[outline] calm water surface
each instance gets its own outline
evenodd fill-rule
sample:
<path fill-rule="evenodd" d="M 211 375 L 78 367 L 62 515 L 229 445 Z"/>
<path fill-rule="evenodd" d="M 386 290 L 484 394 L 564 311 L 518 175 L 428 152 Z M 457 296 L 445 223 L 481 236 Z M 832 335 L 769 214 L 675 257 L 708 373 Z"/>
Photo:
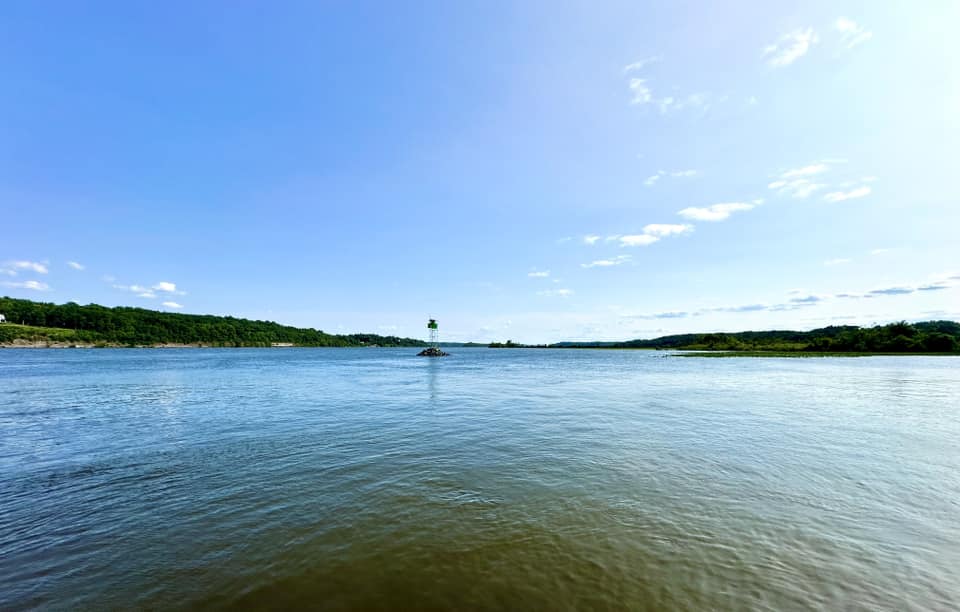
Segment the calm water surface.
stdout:
<path fill-rule="evenodd" d="M 447 360 L 416 359 L 411 349 L 232 349 L 106 350 L 0 350 L 0 609 L 208 608 L 435 609 L 960 609 L 960 359 L 947 357 L 775 359 L 693 359 L 652 352 L 455 349 Z"/>

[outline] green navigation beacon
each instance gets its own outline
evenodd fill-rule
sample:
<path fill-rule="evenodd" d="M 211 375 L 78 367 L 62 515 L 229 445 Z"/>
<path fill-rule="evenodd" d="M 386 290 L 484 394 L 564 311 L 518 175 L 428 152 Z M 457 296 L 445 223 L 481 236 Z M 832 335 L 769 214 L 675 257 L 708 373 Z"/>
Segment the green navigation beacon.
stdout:
<path fill-rule="evenodd" d="M 429 331 L 429 346 L 418 354 L 418 356 L 437 357 L 447 356 L 449 354 L 442 351 L 439 346 L 439 333 L 437 319 L 430 318 L 428 321 L 427 327 Z"/>

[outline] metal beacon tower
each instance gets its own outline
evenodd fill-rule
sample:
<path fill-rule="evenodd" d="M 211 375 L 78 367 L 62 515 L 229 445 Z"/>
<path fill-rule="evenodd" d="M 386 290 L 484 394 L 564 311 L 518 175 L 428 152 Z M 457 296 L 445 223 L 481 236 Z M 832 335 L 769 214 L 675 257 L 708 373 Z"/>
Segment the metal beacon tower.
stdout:
<path fill-rule="evenodd" d="M 439 334 L 438 325 L 436 319 L 430 318 L 428 321 L 427 327 L 429 331 L 429 346 L 418 354 L 418 356 L 433 357 L 439 357 L 448 356 L 448 353 L 443 352 L 439 346 Z"/>

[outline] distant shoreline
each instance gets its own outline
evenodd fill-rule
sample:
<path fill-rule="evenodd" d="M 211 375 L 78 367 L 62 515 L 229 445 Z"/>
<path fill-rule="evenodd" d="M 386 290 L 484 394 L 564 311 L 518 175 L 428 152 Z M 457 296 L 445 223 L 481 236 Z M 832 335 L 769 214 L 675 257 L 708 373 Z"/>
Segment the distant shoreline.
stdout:
<path fill-rule="evenodd" d="M 354 349 L 373 348 L 419 348 L 406 346 L 394 347 L 382 347 L 374 345 L 336 346 L 287 345 L 279 346 L 229 346 L 200 343 L 167 343 L 134 345 L 114 343 L 75 343 L 56 341 L 49 342 L 45 341 L 32 341 L 19 339 L 12 342 L 0 343 L 0 349 L 144 349 L 193 348 L 234 349 L 269 349 L 302 348 Z"/>

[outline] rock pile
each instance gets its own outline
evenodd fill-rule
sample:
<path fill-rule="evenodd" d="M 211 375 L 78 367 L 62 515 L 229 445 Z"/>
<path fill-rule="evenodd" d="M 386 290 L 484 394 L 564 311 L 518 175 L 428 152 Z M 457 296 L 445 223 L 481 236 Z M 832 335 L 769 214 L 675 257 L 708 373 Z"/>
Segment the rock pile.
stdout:
<path fill-rule="evenodd" d="M 449 354 L 443 351 L 438 348 L 430 347 L 418 353 L 418 356 L 431 357 L 439 357 L 448 356 Z"/>

